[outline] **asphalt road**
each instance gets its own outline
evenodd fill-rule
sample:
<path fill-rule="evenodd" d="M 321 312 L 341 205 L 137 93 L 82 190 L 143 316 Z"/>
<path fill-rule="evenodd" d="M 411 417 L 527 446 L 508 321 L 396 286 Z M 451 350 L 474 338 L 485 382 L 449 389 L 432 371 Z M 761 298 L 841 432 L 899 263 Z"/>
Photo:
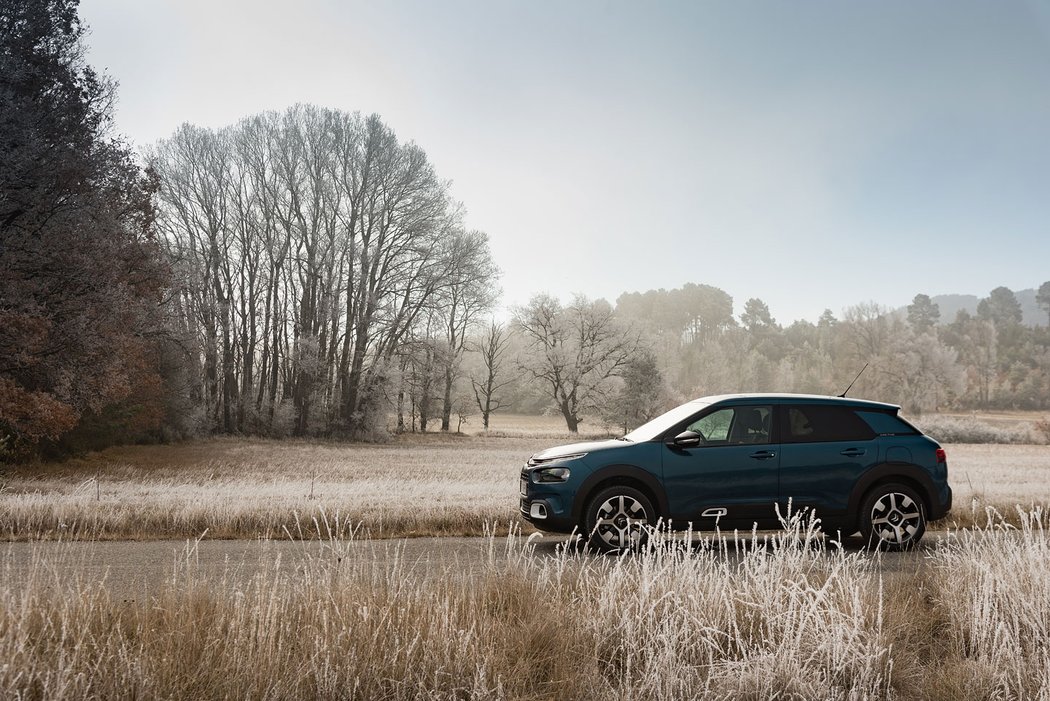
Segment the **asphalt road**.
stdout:
<path fill-rule="evenodd" d="M 0 587 L 18 587 L 30 578 L 37 583 L 66 583 L 74 577 L 83 585 L 94 586 L 104 583 L 112 598 L 144 600 L 174 580 L 176 571 L 185 572 L 189 562 L 196 577 L 216 584 L 233 580 L 246 581 L 260 573 L 272 570 L 279 559 L 281 571 L 300 567 L 309 560 L 349 557 L 391 567 L 398 565 L 404 573 L 434 574 L 441 572 L 468 576 L 490 563 L 507 560 L 506 539 L 441 537 L 394 540 L 367 540 L 345 541 L 333 546 L 322 541 L 300 542 L 277 540 L 127 541 L 84 542 L 17 542 L 0 544 Z M 876 559 L 883 573 L 906 576 L 923 568 L 923 549 L 906 553 L 862 554 Z M 534 540 L 530 558 L 553 558 L 568 541 L 565 536 L 545 536 Z M 859 543 L 846 542 L 847 551 L 859 551 Z M 584 560 L 606 556 L 583 552 Z M 731 544 L 728 557 L 737 557 Z"/>

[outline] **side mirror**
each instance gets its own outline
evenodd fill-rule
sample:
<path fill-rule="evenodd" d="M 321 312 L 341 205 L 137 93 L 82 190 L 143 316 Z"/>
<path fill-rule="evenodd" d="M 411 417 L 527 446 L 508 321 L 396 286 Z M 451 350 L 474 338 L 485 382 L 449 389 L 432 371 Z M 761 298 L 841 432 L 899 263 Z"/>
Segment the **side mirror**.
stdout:
<path fill-rule="evenodd" d="M 675 447 L 684 448 L 697 447 L 703 442 L 703 438 L 699 433 L 692 431 L 685 431 L 674 437 L 674 438 L 669 444 Z"/>

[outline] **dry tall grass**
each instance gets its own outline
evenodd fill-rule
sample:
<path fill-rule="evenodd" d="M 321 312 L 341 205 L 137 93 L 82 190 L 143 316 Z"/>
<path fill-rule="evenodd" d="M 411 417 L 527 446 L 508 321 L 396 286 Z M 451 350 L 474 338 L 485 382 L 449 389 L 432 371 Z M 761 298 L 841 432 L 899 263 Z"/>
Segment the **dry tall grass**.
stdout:
<path fill-rule="evenodd" d="M 347 518 L 374 536 L 479 535 L 490 522 L 508 523 L 516 519 L 518 470 L 530 454 L 569 438 L 444 436 L 429 434 L 404 437 L 384 445 L 255 440 L 227 438 L 167 446 L 132 446 L 116 448 L 66 463 L 3 468 L 0 478 L 0 538 L 14 539 L 72 537 L 130 539 L 195 537 L 206 530 L 210 538 L 278 537 L 321 512 Z M 1043 446 L 989 445 L 948 445 L 950 482 L 955 490 L 954 524 L 967 525 L 981 521 L 985 505 L 1011 515 L 1015 504 L 1029 507 L 1050 504 L 1050 448 Z"/>
<path fill-rule="evenodd" d="M 998 527 L 948 535 L 895 574 L 884 572 L 878 555 L 834 548 L 801 525 L 782 535 L 752 542 L 715 539 L 691 548 L 662 543 L 642 555 L 608 559 L 568 550 L 555 557 L 536 557 L 520 537 L 492 541 L 490 561 L 468 577 L 454 568 L 422 576 L 396 557 L 392 566 L 347 557 L 346 540 L 333 539 L 323 554 L 292 570 L 279 562 L 246 583 L 233 577 L 208 582 L 195 573 L 192 550 L 179 562 L 169 585 L 154 601 L 114 601 L 104 584 L 58 577 L 48 560 L 38 560 L 25 585 L 0 590 L 0 697 L 36 699 L 128 698 L 577 699 L 869 699 L 1050 698 L 1050 556 L 1044 514 L 1027 514 L 1020 532 Z"/>

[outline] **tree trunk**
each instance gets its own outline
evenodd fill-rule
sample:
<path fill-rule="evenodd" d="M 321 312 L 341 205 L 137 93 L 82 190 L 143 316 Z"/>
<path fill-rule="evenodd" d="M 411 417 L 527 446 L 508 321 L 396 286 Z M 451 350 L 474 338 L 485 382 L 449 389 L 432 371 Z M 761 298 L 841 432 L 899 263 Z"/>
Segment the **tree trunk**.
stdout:
<path fill-rule="evenodd" d="M 418 409 L 420 432 L 424 433 L 426 432 L 429 418 L 429 406 L 430 400 L 429 393 L 426 393 L 421 396 Z"/>
<path fill-rule="evenodd" d="M 400 363 L 399 384 L 397 399 L 397 423 L 396 432 L 400 434 L 405 432 L 404 408 L 406 392 L 405 391 L 405 375 L 407 371 L 408 361 L 408 356 L 404 355 Z"/>
<path fill-rule="evenodd" d="M 237 381 L 235 368 L 233 340 L 231 336 L 230 326 L 227 318 L 223 325 L 223 426 L 225 434 L 236 431 L 233 408 L 237 401 Z M 228 314 L 229 305 L 225 304 L 224 314 Z"/>
<path fill-rule="evenodd" d="M 579 419 L 575 413 L 570 407 L 568 401 L 559 402 L 559 406 L 567 425 L 568 430 L 572 433 L 578 433 Z"/>
<path fill-rule="evenodd" d="M 444 377 L 444 390 L 441 423 L 441 430 L 447 433 L 450 429 L 450 422 L 452 410 L 452 389 L 454 382 L 454 378 L 451 365 L 446 365 Z"/>

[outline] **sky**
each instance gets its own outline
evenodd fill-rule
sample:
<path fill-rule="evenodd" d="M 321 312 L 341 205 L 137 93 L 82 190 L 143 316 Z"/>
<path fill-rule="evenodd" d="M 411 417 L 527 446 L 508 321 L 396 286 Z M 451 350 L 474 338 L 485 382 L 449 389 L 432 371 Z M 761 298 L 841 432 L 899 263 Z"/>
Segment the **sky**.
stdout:
<path fill-rule="evenodd" d="M 88 60 L 119 83 L 115 128 L 138 147 L 169 137 L 182 122 L 218 128 L 253 114 L 303 102 L 381 116 L 403 140 L 418 142 L 467 212 L 466 225 L 488 232 L 507 309 L 545 291 L 567 300 L 576 292 L 613 301 L 623 292 L 678 287 L 689 282 L 714 285 L 732 294 L 737 315 L 751 296 L 763 299 L 780 324 L 871 300 L 892 308 L 908 304 L 916 293 L 986 295 L 993 287 L 1032 288 L 1050 279 L 1050 1 L 1030 1 L 739 2 L 427 0 L 280 0 L 82 0 L 81 16 L 90 27 Z"/>

